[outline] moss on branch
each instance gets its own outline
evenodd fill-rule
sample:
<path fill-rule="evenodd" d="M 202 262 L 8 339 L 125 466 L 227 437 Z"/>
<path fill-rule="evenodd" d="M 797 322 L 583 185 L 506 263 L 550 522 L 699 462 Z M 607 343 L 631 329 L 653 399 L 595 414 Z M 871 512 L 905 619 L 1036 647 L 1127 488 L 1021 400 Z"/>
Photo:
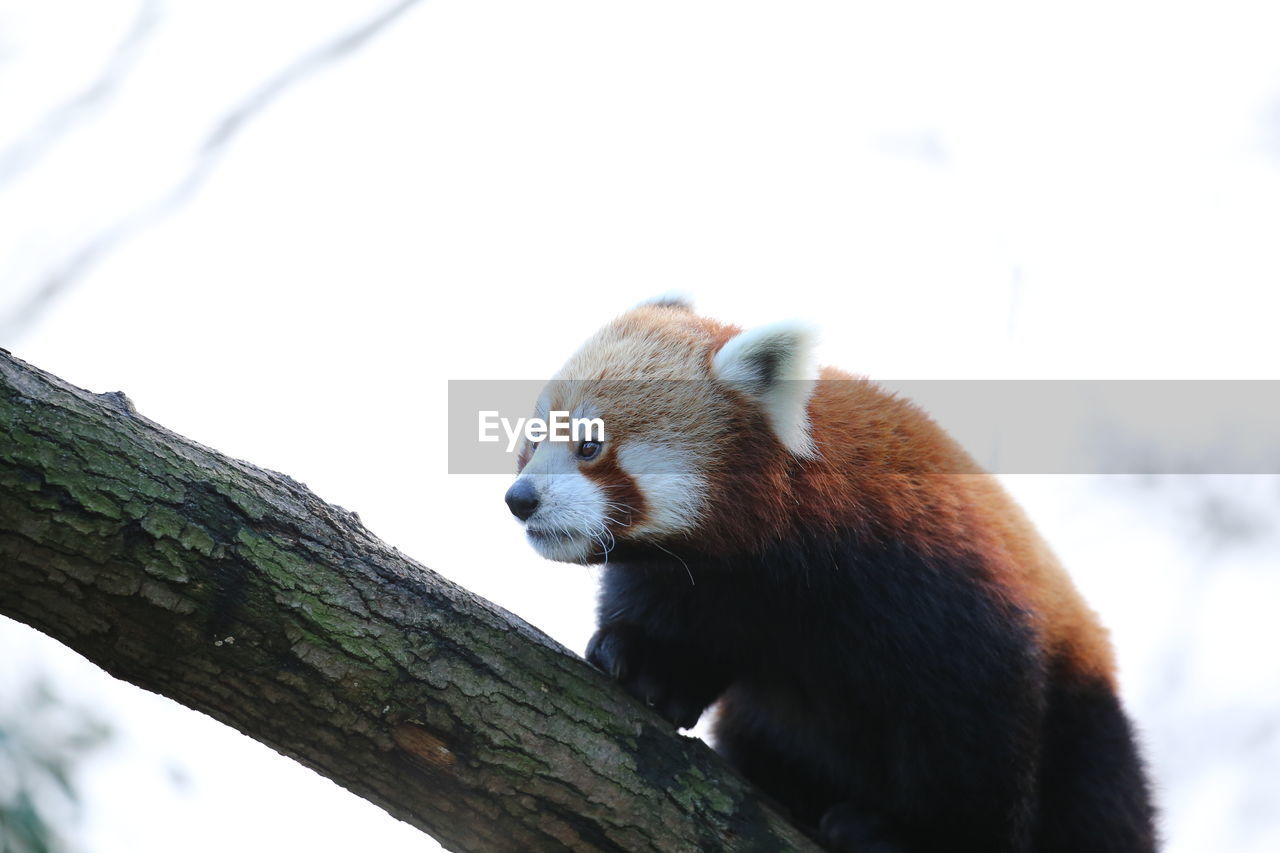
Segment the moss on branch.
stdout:
<path fill-rule="evenodd" d="M 369 533 L 354 514 L 325 503 L 292 478 L 225 457 L 140 417 L 120 393 L 93 395 L 0 352 L 0 611 L 56 638 L 116 676 L 207 713 L 323 774 L 457 850 L 802 850 L 814 847 L 697 740 L 680 736 L 588 665 L 527 624 L 407 558 Z"/>

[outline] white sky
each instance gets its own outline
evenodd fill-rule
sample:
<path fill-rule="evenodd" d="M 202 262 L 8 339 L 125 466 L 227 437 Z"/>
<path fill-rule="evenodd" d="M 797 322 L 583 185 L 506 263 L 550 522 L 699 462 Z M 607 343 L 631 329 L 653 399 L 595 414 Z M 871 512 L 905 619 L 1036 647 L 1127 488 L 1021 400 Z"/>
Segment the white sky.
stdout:
<path fill-rule="evenodd" d="M 501 504 L 504 478 L 446 476 L 443 411 L 446 379 L 545 377 L 595 327 L 641 298 L 676 288 L 691 293 L 706 313 L 746 325 L 797 316 L 820 325 L 822 360 L 884 378 L 1280 378 L 1275 333 L 1280 275 L 1280 8 L 1273 3 L 1078 3 L 1062 9 L 1019 3 L 491 2 L 426 1 L 352 58 L 291 89 L 241 135 L 193 203 L 112 252 L 36 323 L 0 346 L 87 389 L 126 391 L 146 416 L 231 455 L 289 473 L 360 516 L 382 538 L 581 650 L 592 628 L 593 572 L 539 561 Z M 1276 733 L 1244 747 L 1229 738 L 1274 721 L 1278 665 L 1257 650 L 1275 647 L 1276 543 L 1227 558 L 1197 551 L 1140 493 L 1117 492 L 1098 480 L 1017 477 L 1011 482 L 1115 633 L 1128 698 L 1147 734 L 1160 782 L 1169 852 L 1280 850 Z M 0 190 L 0 320 L 86 238 L 170 189 L 217 117 L 290 60 L 370 13 L 370 2 L 170 2 L 121 89 Z M 309 772 L 212 722 L 110 680 L 7 622 L 0 629 L 6 660 L 54 667 L 74 694 L 117 715 L 123 740 L 87 774 L 89 851 L 210 850 L 277 844 L 322 851 L 423 849 L 422 836 Z M 133 3 L 0 0 L 0 153 L 95 74 L 136 13 Z M 1176 637 L 1197 638 L 1173 659 L 1181 687 L 1164 683 Z M 1204 733 L 1225 714 L 1232 722 L 1219 740 Z M 180 765 L 188 786 L 170 785 L 167 765 Z M 1267 488 L 1224 479 L 1232 494 Z"/>

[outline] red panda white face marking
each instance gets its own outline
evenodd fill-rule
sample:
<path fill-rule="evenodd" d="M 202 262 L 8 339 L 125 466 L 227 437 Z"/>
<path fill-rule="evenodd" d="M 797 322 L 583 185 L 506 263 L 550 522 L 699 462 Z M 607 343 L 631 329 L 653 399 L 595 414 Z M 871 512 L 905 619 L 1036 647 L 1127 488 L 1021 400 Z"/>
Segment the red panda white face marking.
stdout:
<path fill-rule="evenodd" d="M 596 552 L 607 551 L 609 533 L 606 526 L 607 504 L 603 490 L 580 472 L 574 454 L 574 445 L 563 442 L 542 441 L 523 469 L 517 484 L 532 488 L 536 507 L 525 521 L 526 535 L 536 550 L 545 558 L 562 562 L 587 563 Z"/>
<path fill-rule="evenodd" d="M 750 429 L 754 454 L 769 446 L 801 457 L 816 455 L 807 409 L 814 382 L 808 330 L 793 324 L 778 324 L 746 332 L 694 315 L 686 304 L 667 301 L 645 305 L 623 315 L 588 340 L 543 391 L 538 411 L 568 411 L 602 419 L 607 434 L 597 457 L 578 457 L 575 443 L 546 441 L 522 449 L 520 475 L 507 498 L 513 512 L 524 521 L 532 545 L 546 558 L 571 562 L 601 562 L 617 542 L 651 542 L 680 537 L 696 538 L 714 514 L 715 482 L 732 476 L 734 448 Z M 532 505 L 512 500 L 536 494 Z"/>
<path fill-rule="evenodd" d="M 669 442 L 640 440 L 621 445 L 617 451 L 619 464 L 645 497 L 646 513 L 644 518 L 629 528 L 628 535 L 638 538 L 660 538 L 664 536 L 690 532 L 696 529 L 705 508 L 708 484 L 693 453 Z"/>

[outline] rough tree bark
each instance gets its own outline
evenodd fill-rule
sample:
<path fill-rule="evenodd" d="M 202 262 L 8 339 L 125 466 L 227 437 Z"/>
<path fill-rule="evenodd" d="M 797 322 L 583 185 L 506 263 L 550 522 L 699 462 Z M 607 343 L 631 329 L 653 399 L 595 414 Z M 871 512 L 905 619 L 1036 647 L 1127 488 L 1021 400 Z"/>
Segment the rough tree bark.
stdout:
<path fill-rule="evenodd" d="M 376 539 L 347 511 L 328 505 L 291 478 L 222 456 L 138 416 L 122 394 L 93 395 L 0 352 L 0 611 L 57 638 L 113 675 L 207 713 L 319 772 L 457 850 L 802 850 L 815 848 L 699 741 L 679 735 L 587 664 L 511 614 L 445 580 Z"/>

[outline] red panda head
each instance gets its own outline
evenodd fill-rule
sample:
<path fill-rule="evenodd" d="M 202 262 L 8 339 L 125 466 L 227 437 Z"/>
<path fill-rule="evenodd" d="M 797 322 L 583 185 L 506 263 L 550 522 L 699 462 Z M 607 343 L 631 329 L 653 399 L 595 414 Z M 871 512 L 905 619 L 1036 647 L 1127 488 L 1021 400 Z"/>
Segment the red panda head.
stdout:
<path fill-rule="evenodd" d="M 547 385 L 539 398 L 537 416 L 545 420 L 551 412 L 567 412 L 572 419 L 600 419 L 604 437 L 579 435 L 580 440 L 525 442 L 518 460 L 520 475 L 505 496 L 510 509 L 525 525 L 530 542 L 545 558 L 589 564 L 605 560 L 614 548 L 698 541 L 727 532 L 730 513 L 742 521 L 741 507 L 768 493 L 772 501 L 785 486 L 787 466 L 816 454 L 807 409 L 814 381 L 809 330 L 795 324 L 778 324 L 747 331 L 696 315 L 686 302 L 668 299 L 642 305 L 617 318 L 588 340 Z"/>

